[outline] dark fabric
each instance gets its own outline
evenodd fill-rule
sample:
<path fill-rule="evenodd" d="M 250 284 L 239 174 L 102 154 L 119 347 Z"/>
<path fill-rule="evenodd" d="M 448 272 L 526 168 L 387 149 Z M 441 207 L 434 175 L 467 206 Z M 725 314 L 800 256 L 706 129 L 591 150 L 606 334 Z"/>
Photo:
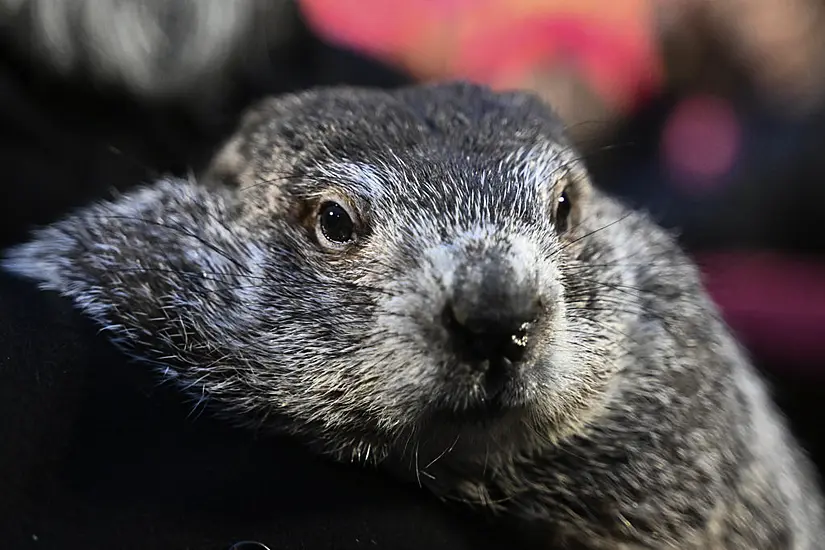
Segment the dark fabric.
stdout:
<path fill-rule="evenodd" d="M 232 429 L 191 408 L 172 387 L 158 386 L 158 378 L 116 352 L 88 320 L 79 316 L 65 300 L 2 273 L 0 289 L 0 549 L 225 549 L 242 540 L 260 541 L 271 549 L 372 548 L 446 549 L 507 547 L 477 520 L 453 511 L 415 486 L 406 487 L 375 472 L 326 463 L 287 440 L 255 440 L 249 433 Z M 93 89 L 82 82 L 58 82 L 0 46 L 0 248 L 23 239 L 31 225 L 48 223 L 77 205 L 144 182 L 161 173 L 185 174 L 188 169 L 198 170 L 234 124 L 238 111 L 258 96 L 335 83 L 386 86 L 405 82 L 405 77 L 346 51 L 324 45 L 303 28 L 285 48 L 271 52 L 266 68 L 244 67 L 234 95 L 207 115 L 179 105 L 141 105 L 114 90 Z"/>

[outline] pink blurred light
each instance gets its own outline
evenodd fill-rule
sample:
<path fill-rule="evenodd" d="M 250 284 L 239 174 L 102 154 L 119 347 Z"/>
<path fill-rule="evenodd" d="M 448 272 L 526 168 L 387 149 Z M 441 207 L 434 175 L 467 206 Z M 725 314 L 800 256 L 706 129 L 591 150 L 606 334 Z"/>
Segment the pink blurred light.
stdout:
<path fill-rule="evenodd" d="M 541 65 L 557 63 L 574 66 L 587 77 L 601 98 L 621 109 L 633 109 L 660 85 L 659 65 L 654 51 L 647 42 L 628 39 L 617 26 L 585 15 L 559 13 L 514 21 L 505 27 L 491 28 L 484 33 L 472 36 L 461 46 L 459 58 L 455 66 L 458 76 L 478 81 L 492 81 L 499 85 L 508 85 L 508 75 L 527 73 Z"/>
<path fill-rule="evenodd" d="M 723 312 L 724 317 L 746 345 L 756 352 L 788 365 L 821 365 L 825 354 L 825 263 L 811 261 L 765 252 L 757 253 L 727 252 L 704 255 L 697 259 L 702 268 L 706 287 Z M 818 376 L 825 376 L 825 371 L 819 371 Z"/>
<path fill-rule="evenodd" d="M 736 114 L 728 102 L 712 96 L 696 96 L 682 102 L 672 113 L 663 130 L 661 147 L 664 160 L 673 177 L 672 182 L 691 192 L 702 192 L 717 185 L 720 178 L 731 170 L 741 150 L 741 128 Z"/>

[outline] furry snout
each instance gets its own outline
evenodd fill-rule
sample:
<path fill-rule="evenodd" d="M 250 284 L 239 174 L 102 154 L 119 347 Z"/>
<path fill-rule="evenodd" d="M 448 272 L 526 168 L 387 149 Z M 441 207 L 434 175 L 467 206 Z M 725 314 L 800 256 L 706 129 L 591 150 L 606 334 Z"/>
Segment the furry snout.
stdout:
<path fill-rule="evenodd" d="M 536 258 L 529 253 L 532 249 L 507 241 L 494 246 L 477 247 L 470 245 L 463 249 L 451 275 L 440 320 L 445 330 L 447 346 L 461 364 L 483 378 L 488 396 L 499 393 L 508 384 L 518 379 L 519 373 L 528 360 L 537 329 L 546 319 L 548 312 L 548 301 L 541 287 Z"/>

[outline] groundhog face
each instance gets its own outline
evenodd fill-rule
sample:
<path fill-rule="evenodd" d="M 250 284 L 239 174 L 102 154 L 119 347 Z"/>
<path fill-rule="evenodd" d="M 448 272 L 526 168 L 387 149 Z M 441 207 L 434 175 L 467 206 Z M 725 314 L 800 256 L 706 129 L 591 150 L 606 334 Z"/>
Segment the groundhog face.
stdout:
<path fill-rule="evenodd" d="M 112 202 L 92 206 L 37 234 L 35 241 L 11 251 L 5 265 L 67 295 L 114 334 L 115 338 L 190 393 L 238 422 L 306 434 L 334 453 L 377 459 L 393 452 L 440 450 L 452 439 L 457 453 L 494 445 L 512 452 L 567 433 L 597 412 L 619 363 L 624 319 L 634 308 L 615 288 L 628 284 L 617 260 L 623 258 L 616 231 L 605 231 L 621 210 L 592 190 L 585 170 L 562 135 L 560 122 L 537 99 L 525 94 L 500 94 L 465 84 L 411 87 L 394 92 L 332 89 L 267 100 L 253 109 L 199 181 L 164 180 Z"/>

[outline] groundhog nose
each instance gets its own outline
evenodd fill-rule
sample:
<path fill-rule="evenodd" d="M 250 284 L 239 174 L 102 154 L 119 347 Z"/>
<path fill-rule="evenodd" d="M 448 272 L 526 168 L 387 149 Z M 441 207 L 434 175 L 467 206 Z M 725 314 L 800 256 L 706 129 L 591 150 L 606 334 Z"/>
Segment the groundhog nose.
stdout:
<path fill-rule="evenodd" d="M 456 352 L 465 360 L 473 364 L 481 365 L 487 363 L 496 366 L 507 366 L 522 361 L 525 357 L 528 346 L 530 328 L 538 319 L 541 309 L 541 302 L 537 296 L 510 303 L 504 308 L 480 301 L 473 303 L 452 300 L 444 309 L 443 320 L 451 341 Z"/>

